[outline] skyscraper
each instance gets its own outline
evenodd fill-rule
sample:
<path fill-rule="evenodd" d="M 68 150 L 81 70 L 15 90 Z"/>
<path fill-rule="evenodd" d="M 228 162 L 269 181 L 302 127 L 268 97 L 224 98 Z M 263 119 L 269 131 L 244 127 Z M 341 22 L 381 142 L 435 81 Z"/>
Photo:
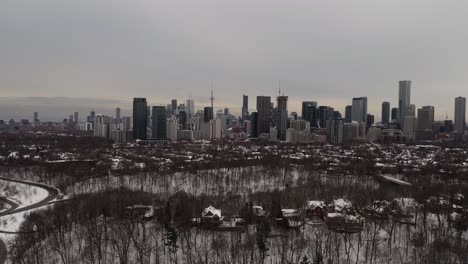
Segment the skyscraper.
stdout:
<path fill-rule="evenodd" d="M 180 125 L 182 130 L 186 130 L 187 128 L 188 115 L 186 111 L 179 111 L 179 125 Z"/>
<path fill-rule="evenodd" d="M 115 124 L 118 126 L 120 126 L 121 120 L 121 110 L 118 106 L 116 109 L 115 122 Z"/>
<path fill-rule="evenodd" d="M 211 121 L 209 120 L 213 120 L 214 113 L 213 112 L 213 108 L 211 107 L 204 107 L 204 122 L 207 123 Z"/>
<path fill-rule="evenodd" d="M 422 106 L 424 107 L 418 109 L 418 130 L 424 131 L 425 130 L 431 130 L 433 129 L 434 117 L 434 106 Z"/>
<path fill-rule="evenodd" d="M 257 112 L 253 112 L 251 115 L 250 119 L 251 125 L 250 137 L 255 138 L 259 137 L 258 136 L 258 114 Z"/>
<path fill-rule="evenodd" d="M 188 117 L 193 117 L 191 116 L 195 114 L 195 103 L 193 99 L 188 99 L 186 102 L 186 111 L 188 115 Z"/>
<path fill-rule="evenodd" d="M 171 104 L 171 111 L 172 115 L 175 115 L 173 116 L 177 115 L 177 108 L 178 104 L 177 103 L 177 99 L 172 99 Z"/>
<path fill-rule="evenodd" d="M 399 81 L 399 99 L 398 103 L 399 115 L 397 121 L 403 129 L 404 125 L 404 118 L 408 113 L 409 108 L 411 103 L 410 99 L 411 97 L 411 81 L 407 80 L 402 80 L 404 81 Z"/>
<path fill-rule="evenodd" d="M 366 123 L 367 119 L 367 97 L 359 97 L 357 98 L 353 98 L 352 103 L 352 112 L 351 117 L 352 121 L 361 122 L 362 122 Z"/>
<path fill-rule="evenodd" d="M 328 127 L 328 138 L 330 143 L 333 144 L 339 144 L 343 143 L 343 129 L 344 125 L 342 119 L 333 119 L 328 121 L 329 122 Z"/>
<path fill-rule="evenodd" d="M 347 105 L 345 108 L 345 121 L 346 123 L 350 123 L 352 120 L 351 115 L 352 117 L 352 107 L 351 105 Z"/>
<path fill-rule="evenodd" d="M 458 97 L 456 98 L 455 99 L 455 103 L 454 124 L 454 130 L 458 133 L 463 135 L 466 127 L 466 115 L 465 117 L 466 111 L 466 98 L 464 97 Z"/>
<path fill-rule="evenodd" d="M 399 117 L 398 113 L 398 111 L 399 113 L 398 108 L 395 107 L 391 109 L 391 121 L 397 121 L 398 119 L 398 115 Z"/>
<path fill-rule="evenodd" d="M 317 102 L 315 101 L 302 101 L 302 110 L 301 115 L 302 119 L 306 120 L 310 122 L 312 122 L 306 118 L 311 113 L 308 113 L 308 108 L 309 110 L 312 106 L 313 107 L 317 108 Z"/>
<path fill-rule="evenodd" d="M 32 121 L 37 122 L 39 121 L 39 116 L 38 112 L 34 112 L 34 120 Z"/>
<path fill-rule="evenodd" d="M 330 107 L 326 106 L 320 106 L 318 110 L 318 114 L 319 124 L 320 128 L 325 128 L 327 124 L 327 121 L 333 119 L 334 111 L 334 109 Z"/>
<path fill-rule="evenodd" d="M 103 115 L 97 115 L 96 117 L 95 115 L 94 130 L 94 136 L 101 137 L 109 138 L 111 129 L 112 117 L 107 116 Z"/>
<path fill-rule="evenodd" d="M 90 113 L 90 122 L 93 123 L 94 123 L 95 117 L 96 115 L 94 110 L 93 109 Z"/>
<path fill-rule="evenodd" d="M 264 133 L 269 133 L 270 131 L 270 127 L 271 105 L 271 97 L 267 96 L 257 96 L 257 111 L 258 115 L 257 124 L 257 135 L 259 136 Z"/>
<path fill-rule="evenodd" d="M 249 112 L 248 111 L 248 97 L 247 95 L 243 95 L 242 113 L 242 115 L 241 116 L 243 120 L 248 119 Z"/>
<path fill-rule="evenodd" d="M 78 112 L 74 112 L 74 120 L 73 120 L 75 124 L 78 124 L 79 122 L 79 113 Z"/>
<path fill-rule="evenodd" d="M 153 106 L 152 109 L 152 138 L 155 139 L 159 140 L 163 140 L 167 139 L 167 135 L 166 133 L 167 127 L 166 108 L 163 106 Z"/>
<path fill-rule="evenodd" d="M 148 111 L 147 106 L 146 98 L 134 98 L 133 103 L 133 136 L 134 140 L 138 139 L 142 140 L 146 140 L 147 136 L 147 122 L 148 124 L 147 111 Z"/>
<path fill-rule="evenodd" d="M 277 113 L 276 118 L 277 116 L 276 126 L 278 133 L 278 138 L 281 140 L 285 140 L 287 127 L 288 117 L 287 105 L 288 97 L 289 96 L 278 96 L 277 99 Z"/>
<path fill-rule="evenodd" d="M 389 124 L 390 120 L 390 103 L 385 101 L 385 102 L 382 103 L 381 118 L 381 123 L 385 124 Z"/>
<path fill-rule="evenodd" d="M 302 104 L 302 119 L 310 122 L 311 126 L 313 127 L 317 127 L 317 103 L 312 101 L 303 101 Z"/>
<path fill-rule="evenodd" d="M 371 127 L 374 123 L 375 122 L 375 118 L 374 115 L 368 114 L 367 113 L 366 122 L 367 128 Z"/>
<path fill-rule="evenodd" d="M 406 137 L 407 142 L 410 142 L 415 140 L 416 136 L 417 124 L 418 122 L 416 117 L 411 115 L 406 115 L 403 122 L 404 123 L 403 128 L 403 132 Z"/>

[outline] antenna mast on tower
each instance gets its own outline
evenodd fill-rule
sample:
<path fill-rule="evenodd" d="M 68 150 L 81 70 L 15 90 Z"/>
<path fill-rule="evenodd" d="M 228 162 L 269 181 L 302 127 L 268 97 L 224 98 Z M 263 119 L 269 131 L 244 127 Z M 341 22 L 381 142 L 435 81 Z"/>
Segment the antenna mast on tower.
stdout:
<path fill-rule="evenodd" d="M 211 82 L 211 98 L 210 96 L 211 106 L 211 107 L 214 112 L 213 106 L 214 108 L 214 103 L 213 88 L 213 82 Z"/>

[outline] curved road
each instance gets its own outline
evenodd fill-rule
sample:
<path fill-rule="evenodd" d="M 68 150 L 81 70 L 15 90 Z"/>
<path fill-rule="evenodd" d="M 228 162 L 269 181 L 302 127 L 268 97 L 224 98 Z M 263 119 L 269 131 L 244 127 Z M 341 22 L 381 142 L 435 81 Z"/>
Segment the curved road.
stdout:
<path fill-rule="evenodd" d="M 7 215 L 10 215 L 38 208 L 46 205 L 50 202 L 54 200 L 59 194 L 60 192 L 58 189 L 44 184 L 27 181 L 11 178 L 1 177 L 0 175 L 0 180 L 2 180 L 19 183 L 33 186 L 44 189 L 48 192 L 48 196 L 44 199 L 34 204 L 19 208 L 15 208 L 11 209 L 11 208 L 5 211 L 0 213 L 0 217 Z"/>
<path fill-rule="evenodd" d="M 12 211 L 19 207 L 19 204 L 14 201 L 11 200 L 5 197 L 0 197 L 0 199 L 2 202 L 7 204 L 11 207 L 1 212 L 2 213 L 7 213 Z"/>
<path fill-rule="evenodd" d="M 12 207 L 0 213 L 0 217 L 6 216 L 34 209 L 39 208 L 46 205 L 53 200 L 58 196 L 60 192 L 58 189 L 44 184 L 27 181 L 12 178 L 2 177 L 0 175 L 0 180 L 4 180 L 6 181 L 24 184 L 44 189 L 48 192 L 48 196 L 42 200 L 34 204 L 19 208 L 18 209 L 19 205 L 12 201 L 7 198 L 1 198 L 7 203 Z M 0 239 L 0 264 L 5 263 L 7 256 L 7 249 L 4 242 Z M 4 231 L 0 230 L 0 233 L 11 234 L 18 234 L 19 232 Z"/>

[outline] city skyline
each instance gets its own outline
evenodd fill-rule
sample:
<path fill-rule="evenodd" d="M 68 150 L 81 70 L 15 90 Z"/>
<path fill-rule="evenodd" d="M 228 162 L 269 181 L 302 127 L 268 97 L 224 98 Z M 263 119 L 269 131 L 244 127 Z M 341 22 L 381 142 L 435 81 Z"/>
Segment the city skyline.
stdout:
<path fill-rule="evenodd" d="M 19 118 L 31 119 L 31 112 L 38 112 L 49 121 L 60 121 L 68 115 L 56 115 L 50 120 L 48 111 L 57 113 L 57 110 L 50 106 L 50 101 L 54 101 L 61 105 L 60 100 L 81 101 L 81 103 L 76 105 L 81 110 L 75 111 L 73 107 L 68 103 L 62 107 L 72 114 L 76 112 L 88 112 L 95 109 L 102 109 L 97 113 L 106 114 L 115 113 L 115 108 L 121 108 L 124 115 L 131 115 L 132 111 L 131 99 L 134 97 L 123 100 L 92 98 L 48 97 L 0 97 L 0 119 Z M 302 113 L 303 102 L 308 102 L 313 100 L 319 106 L 329 106 L 340 112 L 344 119 L 345 111 L 345 107 L 352 104 L 354 97 L 342 102 L 333 100 L 321 102 L 309 97 L 305 99 L 294 97 L 288 102 L 288 112 Z M 175 97 L 168 96 L 165 98 L 172 98 L 165 101 L 149 96 L 142 96 L 148 100 L 148 105 L 155 106 L 165 106 L 173 103 L 173 100 L 179 100 L 181 104 L 185 104 L 190 100 L 195 102 L 195 111 L 199 110 L 203 110 L 205 106 L 211 106 L 211 94 L 208 96 L 190 97 L 173 99 Z M 240 95 L 238 102 L 226 104 L 217 100 L 213 108 L 217 110 L 228 108 L 235 116 L 242 116 L 243 101 L 243 96 L 245 95 L 251 98 L 257 97 L 249 94 Z M 395 101 L 391 100 L 373 101 L 367 100 L 367 113 L 374 115 L 377 120 L 381 120 L 381 103 L 390 101 L 390 105 L 394 105 L 398 106 L 398 97 Z M 454 106 L 448 107 L 445 112 L 437 108 L 437 105 L 422 102 L 422 104 L 412 104 L 416 108 L 428 105 L 434 106 L 435 112 L 434 116 L 436 120 L 443 120 L 447 117 L 454 120 Z M 251 102 L 248 109 L 250 113 L 256 111 L 255 105 L 255 101 Z M 410 98 L 412 101 L 420 95 L 416 94 Z M 41 105 L 40 101 L 49 101 Z M 397 95 L 400 88 L 395 88 Z M 15 100 L 20 101 L 19 106 Z M 93 105 L 93 100 L 96 107 L 88 105 Z M 260 96 L 271 96 L 269 95 L 257 95 Z M 461 98 L 467 96 L 459 95 Z M 101 100 L 105 105 L 100 104 Z M 38 107 L 43 111 L 38 111 Z M 92 102 L 87 103 L 88 100 Z M 200 100 L 194 99 L 199 98 Z"/>

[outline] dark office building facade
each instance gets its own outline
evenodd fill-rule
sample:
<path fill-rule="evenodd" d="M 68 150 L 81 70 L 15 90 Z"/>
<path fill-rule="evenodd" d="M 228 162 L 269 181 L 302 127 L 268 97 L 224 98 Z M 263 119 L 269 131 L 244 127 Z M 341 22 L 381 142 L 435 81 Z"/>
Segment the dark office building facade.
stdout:
<path fill-rule="evenodd" d="M 398 118 L 398 108 L 395 107 L 391 109 L 391 118 L 392 122 L 394 120 L 396 121 Z"/>
<path fill-rule="evenodd" d="M 347 105 L 345 108 L 345 121 L 346 123 L 350 123 L 352 120 L 352 107 L 351 105 Z"/>
<path fill-rule="evenodd" d="M 213 108 L 211 107 L 204 107 L 204 122 L 206 123 L 210 121 L 211 120 L 213 120 Z"/>
<path fill-rule="evenodd" d="M 180 111 L 179 114 L 179 125 L 180 125 L 182 130 L 186 130 L 187 128 L 188 115 L 186 111 Z"/>
<path fill-rule="evenodd" d="M 138 139 L 142 140 L 146 140 L 147 138 L 147 110 L 148 112 L 146 98 L 134 98 L 133 103 L 133 136 L 134 140 Z"/>
<path fill-rule="evenodd" d="M 317 127 L 317 108 L 316 104 L 312 104 L 316 102 L 302 102 L 302 119 L 307 121 L 310 122 L 311 127 Z"/>
<path fill-rule="evenodd" d="M 390 121 L 390 103 L 388 102 L 383 102 L 382 105 L 382 112 L 381 123 L 386 124 L 388 124 Z"/>
<path fill-rule="evenodd" d="M 258 114 L 257 112 L 253 112 L 250 117 L 251 126 L 250 137 L 255 138 L 259 137 L 258 136 Z"/>
<path fill-rule="evenodd" d="M 166 128 L 167 128 L 167 124 L 166 107 L 162 106 L 153 106 L 152 109 L 152 138 L 155 139 L 159 140 L 163 140 L 167 139 Z"/>
<path fill-rule="evenodd" d="M 333 119 L 334 111 L 334 109 L 330 107 L 326 106 L 320 106 L 318 112 L 319 124 L 320 128 L 325 128 L 328 120 L 329 120 Z"/>
<path fill-rule="evenodd" d="M 242 113 L 242 119 L 248 119 L 249 112 L 248 111 L 248 97 L 247 95 L 243 95 Z"/>
<path fill-rule="evenodd" d="M 264 133 L 270 133 L 270 129 L 271 107 L 271 97 L 267 96 L 257 96 L 257 111 L 258 115 L 257 122 L 257 130 L 258 136 L 259 136 Z"/>

